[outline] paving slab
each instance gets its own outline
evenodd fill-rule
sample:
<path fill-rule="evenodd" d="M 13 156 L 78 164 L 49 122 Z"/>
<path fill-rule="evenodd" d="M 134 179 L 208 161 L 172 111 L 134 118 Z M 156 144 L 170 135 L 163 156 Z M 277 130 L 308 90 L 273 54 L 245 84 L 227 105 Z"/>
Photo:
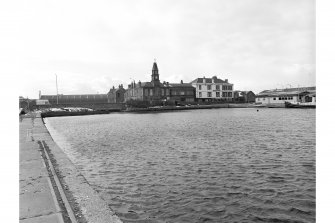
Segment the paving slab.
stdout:
<path fill-rule="evenodd" d="M 20 220 L 20 223 L 58 223 L 63 221 L 62 219 L 62 215 L 59 213 L 55 213 L 57 214 L 52 214 L 44 216 L 40 216 L 26 219 L 22 220 Z"/>
<path fill-rule="evenodd" d="M 60 211 L 59 207 L 55 205 L 54 197 L 50 189 L 50 184 L 47 177 L 38 177 L 28 181 L 20 182 L 20 219 L 24 219 L 39 216 L 45 215 L 49 215 Z"/>
<path fill-rule="evenodd" d="M 35 178 L 46 177 L 48 177 L 48 173 L 44 164 L 40 157 L 39 159 L 35 159 L 27 161 L 24 161 L 20 163 L 20 169 L 19 176 L 20 182 L 22 181 L 26 181 L 28 182 Z"/>

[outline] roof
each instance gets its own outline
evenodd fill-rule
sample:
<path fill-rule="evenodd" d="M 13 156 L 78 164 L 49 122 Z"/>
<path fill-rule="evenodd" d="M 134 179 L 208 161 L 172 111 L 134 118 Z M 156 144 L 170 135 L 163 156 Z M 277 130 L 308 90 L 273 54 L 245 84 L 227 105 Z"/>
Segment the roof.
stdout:
<path fill-rule="evenodd" d="M 154 62 L 152 70 L 158 70 L 158 67 L 156 62 Z"/>
<path fill-rule="evenodd" d="M 315 91 L 311 90 L 309 91 L 264 91 L 255 96 L 258 97 L 267 97 L 284 96 L 291 96 L 300 95 L 315 94 Z"/>
<path fill-rule="evenodd" d="M 246 91 L 234 90 L 234 94 L 236 91 L 238 93 L 239 92 L 247 94 L 251 92 L 252 93 L 254 92 L 250 91 Z"/>
<path fill-rule="evenodd" d="M 218 78 L 215 76 L 211 78 L 209 78 L 198 78 L 190 82 L 191 83 L 203 83 L 204 81 L 204 79 L 205 79 L 205 83 L 213 83 L 213 79 L 214 81 L 214 83 L 224 83 L 231 84 L 227 82 L 229 81 L 223 81 L 223 80 Z"/>
<path fill-rule="evenodd" d="M 277 89 L 265 90 L 259 93 L 260 94 L 266 93 L 270 93 L 287 92 L 304 92 L 302 91 L 314 92 L 316 91 L 316 87 L 314 86 L 312 87 L 305 87 L 293 88 Z"/>
<path fill-rule="evenodd" d="M 192 85 L 193 84 L 187 83 L 182 83 L 184 84 L 178 83 L 169 83 L 169 86 L 172 87 L 187 87 L 191 88 L 189 87 L 194 88 Z"/>
<path fill-rule="evenodd" d="M 86 94 L 78 95 L 80 94 L 76 95 L 67 95 L 59 94 L 58 97 L 59 99 L 64 98 L 79 98 L 83 97 L 86 98 L 84 97 L 88 98 L 86 97 L 95 98 L 107 98 L 107 94 Z M 39 99 L 50 99 L 57 98 L 57 95 L 41 95 L 41 98 Z"/>
<path fill-rule="evenodd" d="M 182 83 L 184 84 L 178 83 L 174 83 L 162 82 L 164 83 L 160 83 L 159 86 L 160 87 L 162 88 L 167 87 L 173 88 L 174 87 L 180 87 L 191 88 L 195 88 L 191 85 L 193 84 L 187 83 Z M 147 87 L 154 87 L 153 83 L 151 82 L 141 82 L 141 86 L 140 87 L 139 83 L 135 83 L 135 88 L 137 88 L 142 87 L 140 88 Z"/>

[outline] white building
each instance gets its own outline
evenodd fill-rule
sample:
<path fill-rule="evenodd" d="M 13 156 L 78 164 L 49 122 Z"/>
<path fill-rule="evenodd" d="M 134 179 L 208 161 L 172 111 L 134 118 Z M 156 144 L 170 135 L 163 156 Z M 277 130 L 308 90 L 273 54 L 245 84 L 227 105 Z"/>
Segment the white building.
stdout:
<path fill-rule="evenodd" d="M 306 87 L 304 88 L 292 88 L 284 89 L 266 90 L 261 92 L 257 95 L 256 96 L 256 104 L 261 104 L 270 107 L 285 107 L 285 102 L 288 102 L 296 104 L 297 103 L 307 103 L 311 102 L 311 103 L 315 104 L 316 100 L 316 87 Z"/>
<path fill-rule="evenodd" d="M 191 83 L 194 88 L 195 86 L 196 92 L 196 98 L 200 101 L 232 101 L 234 96 L 233 93 L 233 84 L 229 83 L 228 79 L 222 80 L 223 79 L 218 79 L 216 75 L 211 78 L 206 78 L 206 77 L 194 79 Z"/>

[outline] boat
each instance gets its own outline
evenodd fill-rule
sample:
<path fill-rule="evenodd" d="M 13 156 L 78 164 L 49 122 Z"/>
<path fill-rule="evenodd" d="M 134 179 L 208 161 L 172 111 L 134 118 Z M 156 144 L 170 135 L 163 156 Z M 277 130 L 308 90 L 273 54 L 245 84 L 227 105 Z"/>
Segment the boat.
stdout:
<path fill-rule="evenodd" d="M 315 103 L 307 102 L 287 102 L 286 100 L 285 105 L 285 107 L 288 108 L 316 108 L 316 104 Z"/>

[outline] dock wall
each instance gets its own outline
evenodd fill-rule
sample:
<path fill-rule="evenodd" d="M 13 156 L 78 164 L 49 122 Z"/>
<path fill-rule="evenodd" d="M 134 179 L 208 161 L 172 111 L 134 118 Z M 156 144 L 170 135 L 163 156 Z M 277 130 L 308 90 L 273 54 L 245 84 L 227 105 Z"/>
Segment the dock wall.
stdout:
<path fill-rule="evenodd" d="M 80 220 L 77 222 L 100 223 L 110 222 L 113 223 L 121 223 L 121 221 L 108 206 L 107 202 L 102 199 L 99 195 L 90 185 L 82 174 L 77 170 L 75 166 L 62 150 L 53 140 L 48 130 L 44 124 L 43 120 L 40 116 L 36 116 L 36 118 L 31 118 L 32 125 L 29 132 L 36 143 L 42 143 L 45 147 L 49 154 L 51 162 L 62 185 L 62 187 L 72 208 L 76 213 L 76 208 L 78 213 L 82 213 L 84 221 L 81 221 L 81 216 L 76 216 Z"/>

